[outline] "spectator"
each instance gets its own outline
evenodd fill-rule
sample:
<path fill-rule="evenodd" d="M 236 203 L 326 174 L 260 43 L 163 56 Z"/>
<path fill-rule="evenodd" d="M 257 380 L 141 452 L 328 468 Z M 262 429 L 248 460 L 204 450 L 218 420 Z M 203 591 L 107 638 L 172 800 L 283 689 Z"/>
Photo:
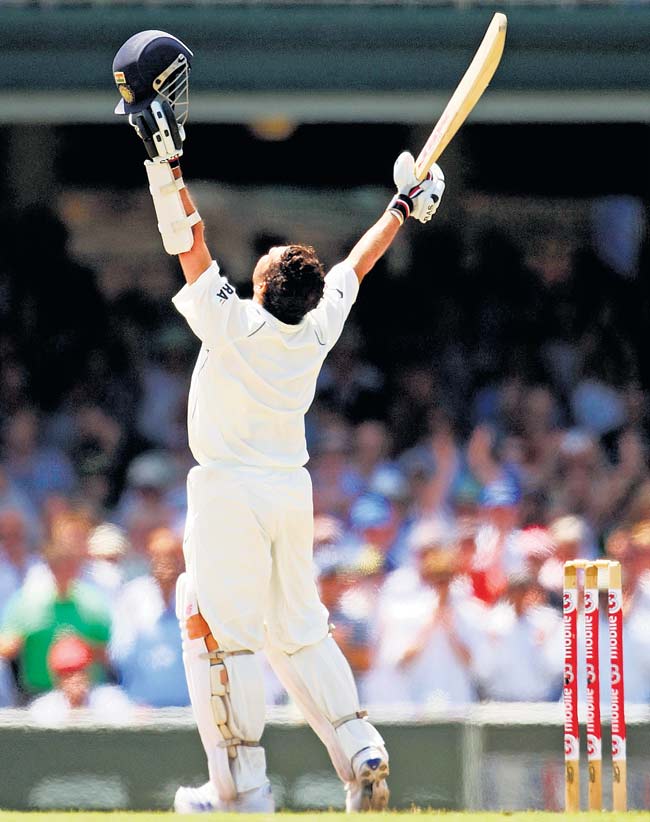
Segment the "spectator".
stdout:
<path fill-rule="evenodd" d="M 601 306 L 594 306 L 595 289 L 591 285 L 586 271 L 577 269 L 575 257 L 575 239 L 561 227 L 548 225 L 537 231 L 531 239 L 526 262 L 532 276 L 530 282 L 529 304 L 533 309 L 527 337 L 540 347 L 544 363 L 552 377 L 554 384 L 563 389 L 570 390 L 577 376 L 578 362 L 576 344 L 588 323 L 593 321 L 594 315 Z"/>
<path fill-rule="evenodd" d="M 97 285 L 94 272 L 73 260 L 68 252 L 68 230 L 49 206 L 35 205 L 25 209 L 16 219 L 11 236 L 12 265 L 17 283 L 16 328 L 38 407 L 51 409 L 56 408 L 65 392 L 71 388 L 81 376 L 90 353 L 106 342 L 107 314 L 105 301 Z M 23 252 L 30 248 L 29 258 Z M 42 276 L 45 269 L 50 276 Z"/>
<path fill-rule="evenodd" d="M 47 657 L 51 644 L 63 633 L 74 633 L 86 640 L 92 648 L 95 662 L 91 672 L 94 680 L 103 676 L 104 649 L 109 637 L 109 616 L 101 596 L 90 586 L 81 581 L 80 577 L 86 557 L 86 544 L 80 544 L 80 534 L 83 529 L 82 517 L 69 516 L 55 527 L 51 541 L 46 544 L 43 553 L 46 563 L 41 572 L 29 574 L 23 586 L 9 599 L 0 628 L 0 657 L 18 660 L 21 686 L 29 696 L 51 689 L 52 681 L 47 665 Z"/>
<path fill-rule="evenodd" d="M 183 667 L 181 640 L 175 608 L 175 589 L 177 577 L 183 569 L 182 540 L 168 528 L 159 528 L 150 533 L 147 540 L 147 550 L 151 564 L 151 573 L 137 578 L 126 584 L 114 608 L 110 657 L 118 673 L 119 681 L 132 702 L 156 707 L 189 705 L 189 699 Z"/>
<path fill-rule="evenodd" d="M 358 498 L 354 503 L 350 511 L 350 519 L 351 531 L 347 542 L 342 543 L 354 554 L 370 549 L 377 552 L 383 563 L 395 540 L 400 528 L 400 517 L 399 510 L 385 498 L 376 494 L 367 493 Z"/>
<path fill-rule="evenodd" d="M 314 516 L 314 558 L 318 560 L 318 554 L 323 550 L 331 547 L 339 543 L 343 536 L 344 532 L 344 527 L 342 521 L 332 516 L 323 514 Z"/>
<path fill-rule="evenodd" d="M 24 407 L 13 415 L 6 423 L 3 433 L 3 462 L 10 478 L 27 497 L 37 503 L 41 503 L 46 495 L 51 492 L 69 494 L 75 487 L 76 479 L 71 463 L 65 454 L 57 449 L 44 446 L 39 443 L 39 423 L 37 414 L 32 408 Z"/>
<path fill-rule="evenodd" d="M 402 455 L 400 466 L 409 476 L 411 481 L 412 509 L 417 516 L 427 518 L 450 517 L 454 486 L 460 480 L 461 470 L 461 455 L 456 443 L 452 423 L 447 414 L 439 409 L 432 408 L 429 415 L 429 433 L 421 442 Z"/>
<path fill-rule="evenodd" d="M 648 480 L 647 455 L 647 448 L 642 434 L 636 429 L 627 429 L 619 435 L 617 443 L 618 458 L 616 466 L 610 473 L 605 486 L 605 493 L 601 503 L 601 521 L 608 526 L 622 514 L 624 519 L 626 510 L 638 489 L 642 488 Z"/>
<path fill-rule="evenodd" d="M 555 473 L 550 479 L 550 491 L 549 512 L 552 518 L 568 514 L 574 514 L 585 518 L 590 528 L 597 529 L 601 521 L 602 500 L 607 496 L 607 465 L 603 453 L 596 440 L 588 433 L 579 429 L 571 429 L 564 434 L 559 444 Z"/>
<path fill-rule="evenodd" d="M 17 696 L 13 672 L 10 664 L 4 659 L 0 658 L 0 708 L 14 707 L 17 703 Z"/>
<path fill-rule="evenodd" d="M 80 478 L 79 489 L 81 497 L 101 511 L 116 501 L 118 485 L 123 479 L 127 448 L 126 433 L 119 419 L 111 416 L 98 405 L 85 401 L 75 408 L 73 420 L 75 429 L 72 452 L 77 472 Z"/>
<path fill-rule="evenodd" d="M 26 524 L 28 539 L 35 545 L 41 536 L 41 526 L 36 508 L 31 502 L 28 496 L 23 493 L 10 478 L 3 463 L 0 461 L 0 511 L 13 510 L 20 512 L 24 519 Z"/>
<path fill-rule="evenodd" d="M 563 584 L 563 568 L 566 561 L 581 558 L 596 558 L 592 548 L 588 543 L 588 531 L 586 522 L 583 518 L 575 516 L 563 516 L 552 521 L 549 527 L 549 532 L 554 548 L 553 552 L 539 568 L 538 579 L 542 587 L 550 596 L 553 603 L 559 606 L 561 600 Z"/>
<path fill-rule="evenodd" d="M 472 656 L 481 634 L 482 606 L 472 598 L 461 578 L 457 576 L 458 556 L 452 545 L 452 536 L 444 523 L 423 521 L 412 533 L 413 566 L 395 571 L 387 579 L 380 594 L 376 617 L 377 643 L 373 664 L 366 681 L 366 698 L 371 703 L 451 706 L 469 704 L 477 698 L 471 671 Z"/>
<path fill-rule="evenodd" d="M 629 676 L 632 699 L 650 699 L 645 634 L 650 623 L 650 509 L 648 365 L 642 337 L 648 300 L 643 279 L 623 285 L 589 255 L 576 250 L 578 231 L 570 227 L 585 206 L 569 208 L 564 229 L 535 224 L 524 260 L 495 220 L 473 224 L 471 249 L 441 235 L 425 241 L 444 245 L 447 279 L 432 277 L 427 245 L 386 261 L 386 275 L 368 285 L 376 297 L 357 310 L 365 334 L 344 334 L 324 367 L 307 424 L 315 502 L 314 555 L 337 632 L 364 686 L 390 701 L 447 700 L 445 688 L 417 691 L 408 682 L 425 682 L 426 660 L 458 662 L 448 630 L 435 621 L 442 588 L 420 568 L 428 550 L 437 563 L 449 558 L 451 581 L 441 609 L 477 666 L 483 692 L 496 689 L 482 654 L 474 659 L 473 614 L 482 612 L 489 635 L 484 649 L 490 666 L 512 664 L 549 603 L 561 606 L 563 562 L 568 558 L 599 556 L 599 543 L 624 564 Z M 150 570 L 150 535 L 160 527 L 182 531 L 186 502 L 184 479 L 191 458 L 183 437 L 184 385 L 189 379 L 184 340 L 168 324 L 169 268 L 151 285 L 143 271 L 135 290 L 130 266 L 105 261 L 113 303 L 110 320 L 91 273 L 68 257 L 65 229 L 53 215 L 38 209 L 26 213 L 9 232 L 0 293 L 0 607 L 0 705 L 25 701 L 12 682 L 15 667 L 30 695 L 47 686 L 43 660 L 49 642 L 77 621 L 96 625 L 86 638 L 99 664 L 107 630 L 106 604 L 121 599 L 125 581 L 140 576 L 154 586 L 157 620 L 149 633 L 129 623 L 138 643 L 164 646 L 175 630 L 172 608 Z M 44 279 L 15 252 L 37 228 L 54 278 Z M 414 315 L 398 310 L 414 298 L 398 286 L 405 271 L 424 297 Z M 436 547 L 411 550 L 433 519 L 444 537 Z M 521 595 L 514 581 L 521 573 L 539 580 L 545 602 L 534 605 L 538 590 Z M 56 583 L 67 575 L 55 556 L 60 550 L 74 558 L 71 585 L 60 591 Z M 88 543 L 90 519 L 118 521 L 125 534 L 104 522 Z M 400 662 L 405 644 L 426 646 Z M 273 702 L 286 698 L 269 675 Z M 98 513 L 79 517 L 77 503 Z M 438 320 L 424 328 L 434 303 Z M 61 275 L 73 289 L 60 290 Z"/>
<path fill-rule="evenodd" d="M 554 556 L 557 546 L 549 530 L 539 526 L 530 526 L 521 530 L 518 535 L 517 546 L 522 559 L 525 572 L 539 582 L 541 570 L 545 563 Z"/>
<path fill-rule="evenodd" d="M 30 569 L 39 563 L 39 559 L 33 553 L 27 537 L 27 524 L 24 516 L 20 510 L 8 509 L 0 512 L 0 623 L 6 605 L 11 597 L 23 584 Z"/>
<path fill-rule="evenodd" d="M 571 393 L 571 404 L 573 417 L 577 425 L 583 429 L 598 436 L 602 436 L 622 428 L 626 422 L 624 399 L 621 393 L 615 385 L 608 383 L 602 375 L 599 367 L 594 363 L 577 384 Z"/>
<path fill-rule="evenodd" d="M 437 408 L 438 392 L 435 376 L 431 368 L 416 361 L 399 369 L 395 377 L 393 389 L 390 394 L 394 398 L 389 411 L 389 423 L 394 436 L 396 448 L 401 452 L 416 446 L 430 433 L 432 409 Z"/>
<path fill-rule="evenodd" d="M 358 493 L 369 491 L 381 494 L 383 488 L 392 488 L 401 481 L 401 475 L 397 468 L 389 459 L 391 443 L 390 438 L 386 425 L 382 422 L 375 420 L 367 420 L 356 427 L 354 434 L 354 449 L 351 472 L 358 486 Z"/>
<path fill-rule="evenodd" d="M 379 369 L 363 359 L 359 332 L 350 324 L 344 330 L 337 344 L 330 353 L 319 375 L 316 392 L 319 399 L 353 423 L 357 423 L 371 416 L 375 416 L 382 410 L 384 401 L 384 376 Z"/>
<path fill-rule="evenodd" d="M 176 481 L 176 469 L 172 459 L 165 451 L 150 451 L 139 455 L 130 464 L 127 475 L 127 487 L 117 507 L 117 521 L 126 531 L 136 554 L 144 559 L 150 533 L 161 527 L 170 527 L 174 521 L 174 509 L 166 496 Z"/>
<path fill-rule="evenodd" d="M 129 543 L 123 530 L 113 524 L 105 522 L 100 525 L 92 532 L 88 541 L 88 549 L 89 561 L 86 565 L 83 576 L 84 580 L 101 591 L 108 603 L 113 602 L 124 582 L 125 573 L 124 564 L 129 551 Z"/>
<path fill-rule="evenodd" d="M 625 700 L 627 704 L 643 704 L 647 706 L 650 701 L 650 598 L 648 592 L 647 570 L 650 565 L 650 543 L 648 523 L 637 523 L 624 535 L 619 531 L 614 541 L 608 541 L 607 548 L 610 557 L 616 556 L 622 563 L 623 585 L 623 629 Z M 600 616 L 600 680 L 602 684 L 609 681 L 610 673 L 609 669 L 610 661 L 608 635 L 607 608 L 601 603 Z M 601 702 L 604 717 L 609 714 L 611 694 L 609 687 L 601 687 Z M 580 609 L 578 625 L 578 647 L 584 644 L 584 618 Z M 586 675 L 584 655 L 579 655 L 578 680 L 584 683 Z M 601 588 L 605 580 L 600 577 Z M 579 695 L 584 699 L 584 692 Z"/>
<path fill-rule="evenodd" d="M 124 723 L 132 718 L 132 707 L 124 694 L 119 687 L 112 685 L 92 685 L 90 669 L 93 661 L 93 651 L 84 641 L 74 634 L 68 634 L 61 637 L 52 644 L 47 659 L 49 672 L 54 685 L 54 689 L 35 699 L 29 707 L 30 716 L 37 724 L 54 727 L 73 722 L 79 709 L 87 709 L 90 713 L 90 719 L 95 722 Z"/>
<path fill-rule="evenodd" d="M 360 484 L 350 469 L 348 460 L 349 444 L 349 431 L 347 426 L 339 424 L 328 428 L 322 432 L 316 445 L 316 451 L 311 470 L 311 474 L 314 492 L 314 511 L 316 515 L 327 514 L 346 519 L 350 505 L 361 490 Z"/>
<path fill-rule="evenodd" d="M 492 608 L 486 618 L 484 642 L 478 644 L 475 659 L 475 669 L 479 682 L 482 699 L 500 701 L 545 701 L 559 699 L 562 675 L 561 616 L 546 604 L 544 595 L 535 578 L 524 573 L 509 575 L 503 597 Z"/>
<path fill-rule="evenodd" d="M 174 448 L 181 442 L 185 442 L 185 422 L 187 411 L 188 374 L 190 361 L 194 356 L 194 339 L 183 326 L 170 326 L 157 333 L 154 343 L 155 361 L 149 362 L 144 366 L 142 376 L 142 396 L 138 407 L 137 424 L 139 433 L 156 448 Z"/>
<path fill-rule="evenodd" d="M 521 470 L 524 487 L 529 491 L 537 492 L 546 488 L 554 470 L 558 446 L 558 441 L 561 437 L 561 431 L 559 427 L 561 416 L 557 398 L 547 385 L 535 385 L 526 392 L 520 411 L 521 415 Z"/>
<path fill-rule="evenodd" d="M 375 592 L 382 578 L 383 555 L 369 547 L 353 556 L 336 548 L 325 549 L 319 556 L 319 588 L 322 602 L 328 610 L 330 621 L 334 628 L 337 643 L 346 657 L 355 675 L 360 678 L 368 670 L 371 660 L 371 629 L 375 605 Z M 372 579 L 371 588 L 366 582 Z"/>
<path fill-rule="evenodd" d="M 627 538 L 620 547 L 618 555 L 615 555 L 613 541 L 610 537 L 607 543 L 607 553 L 610 558 L 617 559 L 629 566 L 633 578 L 636 582 L 635 586 L 636 592 L 642 597 L 648 608 L 650 608 L 650 521 L 637 522 L 631 529 L 625 531 Z"/>
<path fill-rule="evenodd" d="M 460 576 L 464 577 L 472 596 L 489 605 L 493 600 L 493 586 L 490 580 L 489 571 L 477 562 L 477 548 L 478 524 L 471 517 L 457 520 L 453 543 L 457 552 L 457 570 Z"/>
<path fill-rule="evenodd" d="M 4 425 L 6 421 L 23 407 L 30 405 L 29 378 L 25 365 L 17 358 L 11 355 L 4 360 L 0 359 L 0 385 L 2 385 L 2 394 L 0 398 L 0 425 Z"/>
<path fill-rule="evenodd" d="M 481 495 L 482 519 L 476 538 L 477 551 L 473 569 L 482 573 L 486 586 L 483 597 L 486 602 L 495 603 L 506 589 L 507 576 L 522 569 L 523 561 L 517 547 L 517 538 L 519 531 L 519 506 L 521 495 L 516 483 L 506 475 L 503 479 L 497 480 L 484 487 Z"/>

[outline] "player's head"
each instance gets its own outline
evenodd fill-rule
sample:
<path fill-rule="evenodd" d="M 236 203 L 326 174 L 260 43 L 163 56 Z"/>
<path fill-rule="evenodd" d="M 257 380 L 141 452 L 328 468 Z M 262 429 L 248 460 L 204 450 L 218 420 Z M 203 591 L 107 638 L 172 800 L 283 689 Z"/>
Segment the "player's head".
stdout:
<path fill-rule="evenodd" d="M 298 324 L 308 312 L 317 306 L 323 296 L 325 272 L 312 247 L 302 245 L 274 246 L 258 261 L 253 274 L 253 283 L 255 295 L 264 308 L 280 321 L 289 324 Z"/>

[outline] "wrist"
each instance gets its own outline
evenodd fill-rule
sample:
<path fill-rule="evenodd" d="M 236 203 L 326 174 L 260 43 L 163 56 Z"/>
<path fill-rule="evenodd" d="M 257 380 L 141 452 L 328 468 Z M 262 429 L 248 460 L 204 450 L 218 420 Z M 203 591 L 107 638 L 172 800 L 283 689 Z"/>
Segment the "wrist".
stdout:
<path fill-rule="evenodd" d="M 407 220 L 411 213 L 413 208 L 413 200 L 406 194 L 398 192 L 392 199 L 387 206 L 387 210 L 396 217 L 401 225 Z"/>

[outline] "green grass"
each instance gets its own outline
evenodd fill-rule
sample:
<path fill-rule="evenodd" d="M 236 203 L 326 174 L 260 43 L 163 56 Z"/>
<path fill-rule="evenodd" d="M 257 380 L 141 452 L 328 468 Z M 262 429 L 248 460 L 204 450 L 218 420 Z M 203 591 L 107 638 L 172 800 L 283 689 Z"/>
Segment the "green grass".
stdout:
<path fill-rule="evenodd" d="M 434 820 L 438 822 L 504 822 L 554 822 L 571 815 L 543 812 L 520 812 L 504 813 L 428 811 L 415 809 L 411 811 L 390 811 L 385 814 L 374 813 L 361 815 L 360 820 L 373 820 L 403 818 L 411 818 L 415 822 Z M 123 818 L 133 822 L 160 822 L 161 816 L 166 815 L 171 816 L 168 812 L 136 812 L 120 811 L 108 812 L 30 812 L 0 811 L 0 822 L 116 822 Z M 205 820 L 205 822 L 231 822 L 238 818 L 243 818 L 247 822 L 266 822 L 283 817 L 289 822 L 333 822 L 351 818 L 340 812 L 313 812 L 303 813 L 283 812 L 274 815 L 256 814 L 237 817 L 232 814 L 202 814 L 179 817 L 179 819 Z M 608 822 L 626 822 L 630 820 L 650 820 L 650 812 L 635 812 L 624 813 L 583 813 L 572 816 L 581 822 L 593 822 L 604 819 Z"/>

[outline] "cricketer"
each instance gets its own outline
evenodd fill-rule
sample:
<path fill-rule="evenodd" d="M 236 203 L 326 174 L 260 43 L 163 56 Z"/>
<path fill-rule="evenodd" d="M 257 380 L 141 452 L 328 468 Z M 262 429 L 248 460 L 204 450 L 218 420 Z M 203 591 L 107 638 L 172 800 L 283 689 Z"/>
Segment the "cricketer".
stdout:
<path fill-rule="evenodd" d="M 363 279 L 389 247 L 408 216 L 425 224 L 436 211 L 445 187 L 443 172 L 435 164 L 421 183 L 415 176 L 414 158 L 404 151 L 394 164 L 397 193 L 376 223 L 363 235 L 346 258 L 326 274 L 313 248 L 301 244 L 273 247 L 254 265 L 252 300 L 242 300 L 221 272 L 206 244 L 203 225 L 183 181 L 180 169 L 192 52 L 175 37 L 157 30 L 135 34 L 119 49 L 112 67 L 121 99 L 116 112 L 127 115 L 150 155 L 145 165 L 165 250 L 178 255 L 186 283 L 172 301 L 201 343 L 189 393 L 188 416 L 189 445 L 197 464 L 188 474 L 188 506 L 184 544 L 186 571 L 178 579 L 176 605 L 183 642 L 185 670 L 195 718 L 207 758 L 209 782 L 197 788 L 179 787 L 174 808 L 181 813 L 222 810 L 237 812 L 273 812 L 274 806 L 261 740 L 265 719 L 264 690 L 257 652 L 264 649 L 276 674 L 327 749 L 345 789 L 347 811 L 380 810 L 387 805 L 389 762 L 383 739 L 361 710 L 351 669 L 330 633 L 327 612 L 319 598 L 312 565 L 313 513 L 304 424 L 322 364 L 339 337 Z"/>

